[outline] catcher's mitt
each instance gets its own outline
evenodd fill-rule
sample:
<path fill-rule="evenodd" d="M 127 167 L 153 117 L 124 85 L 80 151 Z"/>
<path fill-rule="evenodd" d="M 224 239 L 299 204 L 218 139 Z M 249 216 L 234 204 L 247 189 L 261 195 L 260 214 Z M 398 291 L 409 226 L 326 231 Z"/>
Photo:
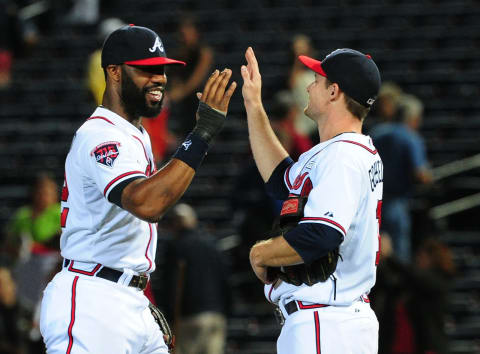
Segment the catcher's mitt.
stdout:
<path fill-rule="evenodd" d="M 164 335 L 164 339 L 167 346 L 168 346 L 169 351 L 170 353 L 174 349 L 175 343 L 175 337 L 172 333 L 169 326 L 167 321 L 162 313 L 156 306 L 151 303 L 149 305 L 150 312 L 151 310 L 152 315 L 157 323 L 159 325 L 160 329 Z"/>
<path fill-rule="evenodd" d="M 272 282 L 277 279 L 281 279 L 285 282 L 298 286 L 304 284 L 311 286 L 316 283 L 325 281 L 333 274 L 336 269 L 337 263 L 340 256 L 338 247 L 329 252 L 324 256 L 309 264 L 302 264 L 279 267 L 267 267 L 267 280 Z M 304 214 L 304 207 L 307 201 L 307 197 L 296 196 L 294 197 L 289 197 L 283 204 L 278 224 L 271 233 L 283 235 L 296 226 Z"/>

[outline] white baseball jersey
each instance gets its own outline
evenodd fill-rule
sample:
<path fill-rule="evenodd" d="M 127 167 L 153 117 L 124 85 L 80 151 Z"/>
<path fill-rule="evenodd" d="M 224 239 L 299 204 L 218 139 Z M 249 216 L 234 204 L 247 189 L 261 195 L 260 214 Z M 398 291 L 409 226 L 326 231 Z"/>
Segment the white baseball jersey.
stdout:
<path fill-rule="evenodd" d="M 156 224 L 151 224 L 140 219 L 109 201 L 109 195 L 116 186 L 132 178 L 149 176 L 156 171 L 149 137 L 145 129 L 140 130 L 123 118 L 106 108 L 98 107 L 90 118 L 77 130 L 65 162 L 65 178 L 62 194 L 62 218 L 61 253 L 63 257 L 78 262 L 86 262 L 97 263 L 119 270 L 129 269 L 135 272 L 151 272 L 155 269 L 156 231 Z"/>
<path fill-rule="evenodd" d="M 296 286 L 283 282 L 275 289 L 273 285 L 265 285 L 265 294 L 269 301 L 282 304 L 292 300 L 304 301 L 310 303 L 344 306 L 348 306 L 367 294 L 375 283 L 380 243 L 379 228 L 383 181 L 383 169 L 380 157 L 369 136 L 353 133 L 343 133 L 314 147 L 300 156 L 299 161 L 291 165 L 285 172 L 284 181 L 288 187 L 290 194 L 308 196 L 301 223 L 321 223 L 334 228 L 342 234 L 344 239 L 339 248 L 340 254 L 336 270 L 331 278 L 325 282 L 318 283 L 310 287 L 306 285 Z"/>

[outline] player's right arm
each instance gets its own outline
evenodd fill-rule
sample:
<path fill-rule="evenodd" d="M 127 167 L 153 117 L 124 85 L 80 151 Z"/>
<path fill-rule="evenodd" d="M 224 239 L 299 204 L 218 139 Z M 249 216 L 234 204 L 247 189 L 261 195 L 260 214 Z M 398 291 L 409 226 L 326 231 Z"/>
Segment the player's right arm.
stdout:
<path fill-rule="evenodd" d="M 128 184 L 122 191 L 121 202 L 123 208 L 141 219 L 151 222 L 157 222 L 167 210 L 171 206 L 182 196 L 190 184 L 195 174 L 195 169 L 203 159 L 212 140 L 223 127 L 230 99 L 236 87 L 235 81 L 226 89 L 227 85 L 232 73 L 230 69 L 226 69 L 221 73 L 217 70 L 210 76 L 200 97 L 200 105 L 197 114 L 198 118 L 196 126 L 187 139 L 182 145 L 169 163 L 159 171 L 149 178 L 137 179 Z"/>
<path fill-rule="evenodd" d="M 241 73 L 243 81 L 242 93 L 247 114 L 249 137 L 252 153 L 258 169 L 264 181 L 267 182 L 278 165 L 289 156 L 272 129 L 268 118 L 263 106 L 261 98 L 261 77 L 257 61 L 254 54 L 253 50 L 250 46 L 245 53 L 247 64 L 241 67 Z"/>

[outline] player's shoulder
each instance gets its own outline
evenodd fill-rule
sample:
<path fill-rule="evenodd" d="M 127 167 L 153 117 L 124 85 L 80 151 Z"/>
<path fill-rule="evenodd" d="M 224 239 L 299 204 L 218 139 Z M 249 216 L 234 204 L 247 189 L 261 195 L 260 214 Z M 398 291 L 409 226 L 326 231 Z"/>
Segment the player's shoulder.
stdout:
<path fill-rule="evenodd" d="M 368 136 L 362 134 L 350 133 L 345 133 L 333 138 L 326 148 L 331 152 L 336 152 L 346 156 L 342 156 L 345 158 L 357 159 L 363 156 L 368 157 L 377 156 L 378 152 L 373 143 L 372 139 Z"/>

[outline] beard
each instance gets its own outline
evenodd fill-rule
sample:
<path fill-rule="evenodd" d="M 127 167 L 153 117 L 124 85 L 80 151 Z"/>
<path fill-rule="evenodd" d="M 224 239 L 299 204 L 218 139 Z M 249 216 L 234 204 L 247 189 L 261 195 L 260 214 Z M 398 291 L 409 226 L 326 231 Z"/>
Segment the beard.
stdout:
<path fill-rule="evenodd" d="M 122 66 L 121 100 L 123 107 L 127 115 L 135 119 L 143 117 L 148 118 L 156 117 L 160 112 L 163 106 L 164 96 L 163 94 L 161 100 L 152 104 L 149 104 L 146 97 L 147 91 L 156 86 L 147 87 L 142 89 L 138 87 L 127 73 Z"/>

